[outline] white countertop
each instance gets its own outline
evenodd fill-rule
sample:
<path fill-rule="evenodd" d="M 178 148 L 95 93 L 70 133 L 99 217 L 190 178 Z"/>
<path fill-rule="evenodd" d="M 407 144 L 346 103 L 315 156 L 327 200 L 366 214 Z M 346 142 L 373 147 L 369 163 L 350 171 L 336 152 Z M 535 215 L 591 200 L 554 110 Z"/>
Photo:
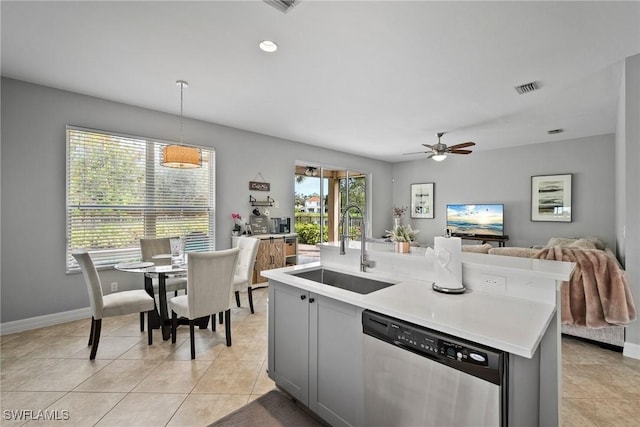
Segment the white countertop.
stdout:
<path fill-rule="evenodd" d="M 320 267 L 320 262 L 309 264 L 299 265 L 261 272 L 263 276 L 276 281 L 366 309 L 382 313 L 462 338 L 493 347 L 522 357 L 531 358 L 535 352 L 556 311 L 555 305 L 536 302 L 525 299 L 470 290 L 460 295 L 441 294 L 432 290 L 432 282 L 374 272 L 363 273 L 348 271 L 346 273 L 395 283 L 395 285 L 366 295 L 359 294 L 291 275 L 287 273 L 312 269 Z M 505 260 L 495 259 L 496 267 L 518 269 L 512 265 L 505 265 Z M 540 274 L 553 274 L 545 271 Z M 340 270 L 332 266 L 331 270 Z M 476 257 L 469 257 L 472 262 Z M 529 263 L 530 268 L 536 267 Z"/>
<path fill-rule="evenodd" d="M 259 239 L 280 238 L 284 238 L 297 237 L 297 233 L 271 233 L 269 234 L 256 234 L 246 235 L 232 236 L 232 238 L 249 237 Z"/>
<path fill-rule="evenodd" d="M 483 268 L 490 267 L 497 273 L 534 274 L 538 277 L 562 281 L 568 280 L 575 266 L 574 263 L 549 260 L 499 255 L 489 255 L 467 252 L 462 252 L 462 258 L 463 266 L 471 268 L 476 267 Z"/>

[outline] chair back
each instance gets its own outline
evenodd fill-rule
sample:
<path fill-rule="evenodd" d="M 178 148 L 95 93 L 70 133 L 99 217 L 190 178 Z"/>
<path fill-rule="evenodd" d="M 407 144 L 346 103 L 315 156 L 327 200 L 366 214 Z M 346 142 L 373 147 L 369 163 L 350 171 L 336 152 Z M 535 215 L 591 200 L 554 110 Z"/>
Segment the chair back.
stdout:
<path fill-rule="evenodd" d="M 187 294 L 190 319 L 206 316 L 229 309 L 235 268 L 239 252 L 238 248 L 211 252 L 193 252 L 189 254 L 188 259 Z"/>
<path fill-rule="evenodd" d="M 171 255 L 171 247 L 170 238 L 166 237 L 167 238 L 144 238 L 140 239 L 140 245 L 142 261 L 154 262 L 157 265 L 166 265 L 171 264 L 171 257 L 156 259 L 152 258 L 157 255 Z"/>
<path fill-rule="evenodd" d="M 103 295 L 100 278 L 96 268 L 88 252 L 84 249 L 80 249 L 72 252 L 72 256 L 75 258 L 79 265 L 83 274 L 89 295 L 92 316 L 97 320 L 103 318 L 103 310 L 104 306 L 103 301 Z"/>
<path fill-rule="evenodd" d="M 247 284 L 251 284 L 252 280 L 252 276 L 255 264 L 257 253 L 259 248 L 260 240 L 248 237 L 240 237 L 237 246 L 240 250 L 235 272 L 235 276 L 247 281 Z"/>

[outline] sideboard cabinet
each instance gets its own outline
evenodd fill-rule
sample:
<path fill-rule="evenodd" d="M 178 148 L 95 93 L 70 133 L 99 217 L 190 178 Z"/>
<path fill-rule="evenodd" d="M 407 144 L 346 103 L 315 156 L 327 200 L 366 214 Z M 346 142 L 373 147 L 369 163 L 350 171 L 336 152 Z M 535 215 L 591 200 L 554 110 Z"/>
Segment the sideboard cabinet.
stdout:
<path fill-rule="evenodd" d="M 261 275 L 261 271 L 269 270 L 286 266 L 297 264 L 297 234 L 263 234 L 250 236 L 261 240 L 256 258 L 254 270 L 253 283 L 262 283 L 268 280 Z M 237 243 L 235 240 L 241 237 L 232 237 L 234 248 Z"/>

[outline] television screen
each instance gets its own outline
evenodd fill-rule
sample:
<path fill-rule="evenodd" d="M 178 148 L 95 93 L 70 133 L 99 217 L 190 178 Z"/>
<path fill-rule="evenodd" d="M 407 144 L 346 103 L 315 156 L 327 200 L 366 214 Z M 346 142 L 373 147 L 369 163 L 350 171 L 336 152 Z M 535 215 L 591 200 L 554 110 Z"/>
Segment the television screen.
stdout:
<path fill-rule="evenodd" d="M 447 206 L 447 227 L 453 235 L 495 236 L 504 236 L 504 204 L 453 204 Z"/>

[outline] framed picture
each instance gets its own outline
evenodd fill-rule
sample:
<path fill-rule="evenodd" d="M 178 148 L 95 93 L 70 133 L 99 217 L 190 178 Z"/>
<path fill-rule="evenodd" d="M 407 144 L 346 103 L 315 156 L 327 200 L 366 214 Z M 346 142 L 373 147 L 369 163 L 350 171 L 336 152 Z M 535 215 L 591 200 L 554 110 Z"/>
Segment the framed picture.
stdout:
<path fill-rule="evenodd" d="M 564 174 L 562 175 L 553 175 L 531 176 L 531 221 L 572 222 L 572 174 Z"/>
<path fill-rule="evenodd" d="M 411 184 L 411 218 L 423 218 L 434 219 L 434 183 L 420 183 L 418 184 Z"/>

